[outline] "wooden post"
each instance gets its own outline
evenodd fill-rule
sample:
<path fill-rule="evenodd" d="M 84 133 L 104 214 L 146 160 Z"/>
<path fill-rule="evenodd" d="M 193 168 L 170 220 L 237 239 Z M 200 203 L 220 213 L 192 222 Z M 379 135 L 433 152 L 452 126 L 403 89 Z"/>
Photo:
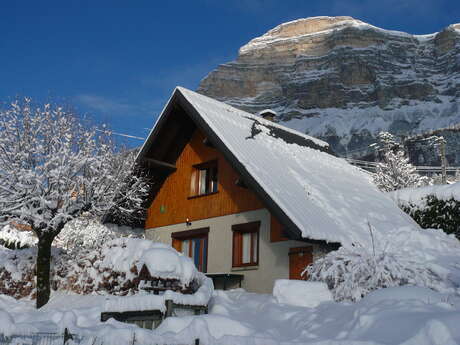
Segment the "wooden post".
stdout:
<path fill-rule="evenodd" d="M 69 331 L 68 328 L 65 328 L 64 333 L 64 338 L 63 336 L 64 343 L 62 344 L 66 345 L 67 341 L 69 340 L 73 340 L 73 336 L 72 335 Z"/>
<path fill-rule="evenodd" d="M 444 138 L 442 136 L 440 139 L 440 152 L 441 156 L 442 174 L 442 184 L 447 184 L 446 167 L 446 147 L 445 149 L 446 142 Z"/>
<path fill-rule="evenodd" d="M 166 300 L 165 303 L 166 305 L 166 309 L 165 318 L 170 317 L 172 316 L 173 310 L 173 301 L 171 300 Z"/>

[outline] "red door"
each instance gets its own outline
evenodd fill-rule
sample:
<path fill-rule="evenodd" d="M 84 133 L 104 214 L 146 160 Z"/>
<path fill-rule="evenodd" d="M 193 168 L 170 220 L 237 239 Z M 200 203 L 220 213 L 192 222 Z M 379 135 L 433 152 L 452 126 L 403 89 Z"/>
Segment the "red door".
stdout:
<path fill-rule="evenodd" d="M 305 280 L 307 277 L 306 275 L 302 276 L 301 274 L 309 264 L 313 263 L 312 247 L 308 246 L 309 247 L 302 247 L 290 248 L 289 253 L 289 279 Z"/>

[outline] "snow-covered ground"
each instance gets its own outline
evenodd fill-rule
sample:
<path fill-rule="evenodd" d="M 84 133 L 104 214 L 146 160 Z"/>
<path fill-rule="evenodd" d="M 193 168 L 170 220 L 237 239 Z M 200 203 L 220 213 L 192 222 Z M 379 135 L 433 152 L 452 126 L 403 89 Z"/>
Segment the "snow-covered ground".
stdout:
<path fill-rule="evenodd" d="M 384 235 L 373 233 L 375 248 L 356 247 L 356 252 L 368 250 L 367 256 L 380 265 L 375 256 L 385 253 L 409 270 L 415 266 L 409 259 L 433 273 L 438 279 L 432 284 L 424 284 L 438 291 L 422 287 L 402 286 L 371 291 L 382 286 L 390 286 L 387 278 L 383 284 L 368 287 L 375 275 L 375 271 L 358 286 L 349 285 L 354 290 L 362 289 L 364 297 L 356 302 L 336 302 L 324 283 L 280 280 L 275 284 L 274 295 L 248 293 L 241 289 L 229 291 L 214 291 L 209 279 L 194 269 L 191 261 L 167 245 L 140 239 L 113 239 L 100 248 L 101 256 L 92 265 L 100 268 L 125 273 L 125 280 L 133 278 L 133 266 L 139 271 L 144 264 L 154 276 L 180 279 L 183 285 L 198 279 L 200 287 L 194 294 L 182 295 L 169 291 L 162 295 L 148 295 L 143 291 L 132 290 L 129 296 L 115 296 L 104 290 L 93 289 L 91 294 L 79 295 L 64 291 L 65 285 L 53 293 L 50 302 L 39 310 L 35 310 L 35 301 L 27 298 L 17 300 L 7 295 L 0 295 L 0 334 L 9 335 L 41 332 L 62 333 L 65 328 L 85 338 L 84 344 L 125 345 L 134 343 L 139 345 L 164 344 L 192 344 L 198 337 L 201 344 L 258 345 L 287 344 L 346 345 L 356 344 L 379 345 L 401 344 L 408 345 L 441 345 L 460 344 L 460 242 L 453 236 L 436 229 L 417 230 L 401 228 Z M 153 308 L 163 310 L 166 298 L 185 304 L 209 304 L 209 315 L 172 317 L 165 320 L 157 329 L 152 331 L 116 321 L 112 319 L 104 323 L 100 321 L 101 312 Z M 12 274 L 26 271 L 17 263 L 29 264 L 32 248 L 20 251 L 5 249 L 0 250 L 0 265 Z M 394 276 L 403 272 L 386 259 L 386 265 L 392 268 L 382 273 Z M 90 268 L 84 266 L 78 275 L 95 274 Z M 423 282 L 413 281 L 403 271 L 406 283 L 423 285 Z M 358 275 L 356 265 L 349 275 Z M 343 268 L 338 260 L 334 267 Z M 355 284 L 356 279 L 346 278 Z M 340 280 L 342 276 L 333 274 Z M 18 281 L 28 281 L 19 277 Z M 360 260 L 353 262 L 362 265 Z"/>
<path fill-rule="evenodd" d="M 33 301 L 15 300 L 6 296 L 0 296 L 0 333 L 25 333 L 37 331 L 62 332 L 66 326 L 73 332 L 83 335 L 97 337 L 107 345 L 129 344 L 135 331 L 136 344 L 189 344 L 198 337 L 201 344 L 287 344 L 339 344 L 343 345 L 360 344 L 449 345 L 460 344 L 460 298 L 452 295 L 441 294 L 425 288 L 409 287 L 399 287 L 379 290 L 368 295 L 358 303 L 338 303 L 330 301 L 324 302 L 313 308 L 281 304 L 271 295 L 248 293 L 241 289 L 230 291 L 216 291 L 211 302 L 210 314 L 201 316 L 172 317 L 163 322 L 157 330 L 151 331 L 111 320 L 105 323 L 98 321 L 107 297 L 103 296 L 82 296 L 57 293 L 53 295 L 50 303 L 40 310 L 35 310 Z"/>

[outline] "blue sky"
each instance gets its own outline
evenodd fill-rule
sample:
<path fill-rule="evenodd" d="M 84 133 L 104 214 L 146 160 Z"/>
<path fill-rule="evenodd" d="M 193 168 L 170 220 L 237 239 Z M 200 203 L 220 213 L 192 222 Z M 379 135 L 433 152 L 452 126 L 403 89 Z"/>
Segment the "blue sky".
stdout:
<path fill-rule="evenodd" d="M 6 102 L 16 96 L 29 96 L 39 101 L 49 99 L 73 105 L 79 113 L 91 115 L 97 121 L 107 123 L 116 131 L 144 138 L 174 87 L 178 84 L 195 90 L 202 78 L 219 64 L 236 59 L 238 48 L 253 38 L 259 36 L 280 23 L 299 18 L 322 15 L 349 15 L 382 28 L 421 34 L 436 32 L 453 23 L 460 22 L 460 0 L 322 0 L 255 0 L 133 1 L 102 0 L 26 1 L 0 1 L 0 102 Z M 136 145 L 141 141 L 132 140 L 129 144 Z"/>

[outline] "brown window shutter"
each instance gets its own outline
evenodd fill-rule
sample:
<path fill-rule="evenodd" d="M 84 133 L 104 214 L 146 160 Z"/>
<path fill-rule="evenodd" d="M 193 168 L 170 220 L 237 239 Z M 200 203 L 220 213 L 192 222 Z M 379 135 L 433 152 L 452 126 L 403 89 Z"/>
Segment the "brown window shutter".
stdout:
<path fill-rule="evenodd" d="M 190 195 L 193 196 L 198 194 L 198 182 L 197 184 L 198 176 L 198 171 L 195 169 L 194 169 L 191 174 L 191 182 L 190 191 Z"/>
<path fill-rule="evenodd" d="M 182 241 L 176 238 L 172 238 L 172 246 L 176 251 L 181 252 L 182 250 Z"/>
<path fill-rule="evenodd" d="M 233 267 L 239 266 L 241 265 L 242 249 L 242 235 L 240 232 L 234 231 L 233 234 Z"/>

